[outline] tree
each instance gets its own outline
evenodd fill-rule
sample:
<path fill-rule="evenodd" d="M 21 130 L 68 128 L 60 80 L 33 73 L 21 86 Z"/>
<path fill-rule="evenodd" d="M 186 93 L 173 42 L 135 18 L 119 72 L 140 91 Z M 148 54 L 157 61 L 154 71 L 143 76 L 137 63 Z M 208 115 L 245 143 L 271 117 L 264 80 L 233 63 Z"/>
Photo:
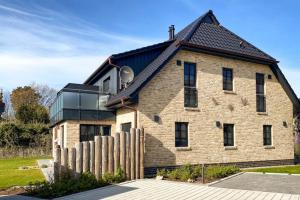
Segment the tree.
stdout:
<path fill-rule="evenodd" d="M 12 91 L 10 97 L 12 105 L 13 108 L 15 112 L 23 105 L 35 105 L 39 103 L 40 97 L 40 96 L 32 87 L 28 86 L 23 86 L 25 87 L 18 87 Z"/>
<path fill-rule="evenodd" d="M 10 120 L 14 118 L 13 108 L 12 110 L 12 108 L 10 99 L 10 95 L 9 91 L 4 91 L 3 96 L 3 101 L 5 105 L 5 109 L 3 113 L 2 114 L 2 118 L 6 120 Z"/>
<path fill-rule="evenodd" d="M 24 104 L 20 106 L 16 112 L 16 119 L 26 124 L 29 123 L 49 123 L 49 117 L 47 109 L 43 106 L 38 104 Z"/>
<path fill-rule="evenodd" d="M 38 84 L 34 82 L 31 85 L 30 83 L 31 88 L 33 88 L 40 96 L 39 100 L 39 104 L 43 105 L 44 106 L 48 109 L 49 107 L 54 101 L 57 95 L 57 90 L 48 86 L 49 85 L 39 84 Z"/>

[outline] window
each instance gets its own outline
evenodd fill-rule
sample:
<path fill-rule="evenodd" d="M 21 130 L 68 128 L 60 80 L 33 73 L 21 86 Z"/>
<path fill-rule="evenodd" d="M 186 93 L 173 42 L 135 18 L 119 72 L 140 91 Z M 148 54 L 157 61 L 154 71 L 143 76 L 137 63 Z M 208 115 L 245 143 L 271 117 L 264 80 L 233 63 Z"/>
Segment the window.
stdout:
<path fill-rule="evenodd" d="M 223 90 L 232 91 L 233 89 L 233 70 L 228 68 L 223 68 Z"/>
<path fill-rule="evenodd" d="M 187 147 L 188 145 L 188 123 L 184 122 L 176 122 L 175 125 L 175 147 Z"/>
<path fill-rule="evenodd" d="M 265 86 L 264 74 L 256 73 L 256 102 L 257 112 L 266 112 L 266 104 L 265 95 L 265 91 L 264 84 Z"/>
<path fill-rule="evenodd" d="M 104 80 L 103 83 L 103 92 L 105 93 L 109 93 L 110 80 L 110 76 Z"/>
<path fill-rule="evenodd" d="M 131 126 L 132 128 L 131 122 L 127 123 L 125 123 L 121 124 L 121 131 L 128 132 L 130 132 Z"/>
<path fill-rule="evenodd" d="M 111 126 L 107 125 L 80 125 L 80 142 L 85 141 L 90 141 L 94 140 L 94 136 L 98 136 L 99 135 L 103 136 L 107 136 L 111 135 Z"/>
<path fill-rule="evenodd" d="M 185 61 L 184 66 L 184 106 L 187 107 L 197 107 L 198 105 L 197 95 L 196 82 L 196 64 L 194 63 L 186 63 Z"/>
<path fill-rule="evenodd" d="M 263 145 L 272 145 L 272 126 L 270 125 L 264 125 L 263 128 Z"/>
<path fill-rule="evenodd" d="M 225 124 L 223 125 L 224 137 L 224 146 L 234 146 L 234 125 L 232 124 Z"/>
<path fill-rule="evenodd" d="M 86 110 L 97 110 L 98 108 L 98 94 L 91 94 L 85 93 L 81 93 L 80 96 L 81 109 Z"/>
<path fill-rule="evenodd" d="M 63 97 L 63 108 L 74 109 L 78 109 L 79 107 L 79 95 L 78 93 L 68 92 L 64 92 L 62 93 Z"/>

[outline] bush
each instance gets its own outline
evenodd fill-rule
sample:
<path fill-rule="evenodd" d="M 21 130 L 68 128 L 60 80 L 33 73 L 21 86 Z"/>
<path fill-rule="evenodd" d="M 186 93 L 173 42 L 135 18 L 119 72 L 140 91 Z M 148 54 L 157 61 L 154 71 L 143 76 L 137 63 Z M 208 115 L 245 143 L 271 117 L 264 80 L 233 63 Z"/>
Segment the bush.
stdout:
<path fill-rule="evenodd" d="M 1 122 L 0 125 L 0 147 L 7 147 L 9 148 L 18 146 L 25 147 L 39 147 L 43 146 L 51 148 L 51 136 L 49 130 L 49 126 L 45 124 L 39 123 L 28 124 L 24 124 L 17 122 Z"/>
<path fill-rule="evenodd" d="M 210 180 L 221 178 L 223 178 L 239 172 L 240 172 L 240 169 L 238 167 L 234 166 L 222 166 L 218 165 L 216 166 L 210 166 L 207 168 L 206 169 L 205 173 L 205 177 Z"/>
<path fill-rule="evenodd" d="M 173 180 L 188 181 L 189 179 L 194 180 L 199 179 L 202 175 L 202 167 L 201 165 L 197 165 L 193 166 L 189 164 L 185 165 L 173 170 L 167 171 L 163 169 L 157 171 L 157 176 L 162 176 L 168 179 Z M 233 166 L 208 166 L 204 172 L 206 174 L 204 175 L 205 179 L 211 180 L 219 178 L 222 178 L 236 173 L 240 171 L 239 167 Z"/>
<path fill-rule="evenodd" d="M 93 174 L 89 172 L 88 173 L 84 173 L 77 179 L 71 176 L 70 173 L 66 173 L 59 181 L 53 182 L 49 182 L 45 181 L 41 182 L 32 183 L 27 190 L 28 194 L 34 196 L 44 198 L 54 198 L 74 193 L 92 189 L 105 186 L 113 183 L 117 183 L 125 180 L 124 172 L 120 169 L 118 169 L 115 175 L 108 173 L 104 175 L 103 179 L 97 180 Z"/>

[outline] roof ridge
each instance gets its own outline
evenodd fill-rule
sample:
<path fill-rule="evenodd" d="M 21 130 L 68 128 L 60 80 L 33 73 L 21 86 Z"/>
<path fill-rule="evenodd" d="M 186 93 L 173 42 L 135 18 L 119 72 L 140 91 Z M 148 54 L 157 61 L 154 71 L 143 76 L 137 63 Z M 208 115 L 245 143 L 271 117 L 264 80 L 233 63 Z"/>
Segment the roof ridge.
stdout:
<path fill-rule="evenodd" d="M 237 38 L 244 42 L 245 42 L 250 46 L 261 53 L 273 60 L 276 61 L 277 61 L 276 59 L 271 56 L 260 49 L 253 45 L 249 42 L 236 34 L 225 27 L 221 25 L 220 24 L 220 28 L 224 29 L 226 31 Z"/>
<path fill-rule="evenodd" d="M 191 29 L 188 33 L 182 40 L 188 41 L 190 40 L 192 36 L 199 27 L 200 25 L 203 21 L 203 19 L 210 14 L 214 15 L 213 14 L 213 12 L 214 11 L 210 10 L 209 11 L 199 17 L 193 22 L 192 21 L 192 25 L 194 23 L 196 23 Z"/>

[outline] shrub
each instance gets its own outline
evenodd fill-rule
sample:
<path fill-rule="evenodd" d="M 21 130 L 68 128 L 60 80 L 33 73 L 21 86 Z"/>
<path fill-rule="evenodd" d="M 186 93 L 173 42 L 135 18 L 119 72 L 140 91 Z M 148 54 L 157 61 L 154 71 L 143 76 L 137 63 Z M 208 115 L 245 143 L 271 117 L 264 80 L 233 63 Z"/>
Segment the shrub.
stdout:
<path fill-rule="evenodd" d="M 36 146 L 40 147 L 43 146 L 51 148 L 51 136 L 49 130 L 49 126 L 45 124 L 39 123 L 28 124 L 24 124 L 17 122 L 3 122 L 1 123 L 0 124 L 0 147 L 7 147 L 9 148 L 18 146 L 27 147 L 32 147 Z"/>
<path fill-rule="evenodd" d="M 120 169 L 118 169 L 115 175 L 108 173 L 104 175 L 103 179 L 97 180 L 93 174 L 89 172 L 88 173 L 84 173 L 77 179 L 71 176 L 70 173 L 66 173 L 59 181 L 53 182 L 48 182 L 44 181 L 42 182 L 38 182 L 31 184 L 27 190 L 28 194 L 34 196 L 45 198 L 53 198 L 62 196 L 67 195 L 73 193 L 79 192 L 105 186 L 112 183 L 117 183 L 125 180 L 124 172 Z"/>
<path fill-rule="evenodd" d="M 193 166 L 189 164 L 188 164 L 173 170 L 167 171 L 164 169 L 158 170 L 157 173 L 158 176 L 163 176 L 171 180 L 175 180 L 186 181 L 190 179 L 195 180 L 203 175 L 202 174 L 202 167 L 201 165 L 197 165 Z M 208 166 L 204 172 L 206 174 L 204 175 L 205 179 L 211 180 L 219 178 L 223 178 L 230 175 L 234 174 L 240 171 L 239 167 L 233 166 L 221 166 L 217 165 L 219 166 Z"/>
<path fill-rule="evenodd" d="M 167 170 L 163 168 L 164 169 L 158 169 L 156 175 L 159 176 L 167 177 Z"/>
<path fill-rule="evenodd" d="M 219 165 L 215 166 L 210 166 L 206 168 L 205 173 L 205 178 L 211 180 L 219 178 L 223 178 L 239 172 L 240 172 L 240 169 L 238 167 L 234 166 L 222 166 Z"/>
<path fill-rule="evenodd" d="M 16 111 L 16 119 L 24 123 L 32 123 L 36 122 L 43 123 L 49 123 L 49 115 L 47 110 L 44 106 L 37 104 L 21 104 Z"/>

